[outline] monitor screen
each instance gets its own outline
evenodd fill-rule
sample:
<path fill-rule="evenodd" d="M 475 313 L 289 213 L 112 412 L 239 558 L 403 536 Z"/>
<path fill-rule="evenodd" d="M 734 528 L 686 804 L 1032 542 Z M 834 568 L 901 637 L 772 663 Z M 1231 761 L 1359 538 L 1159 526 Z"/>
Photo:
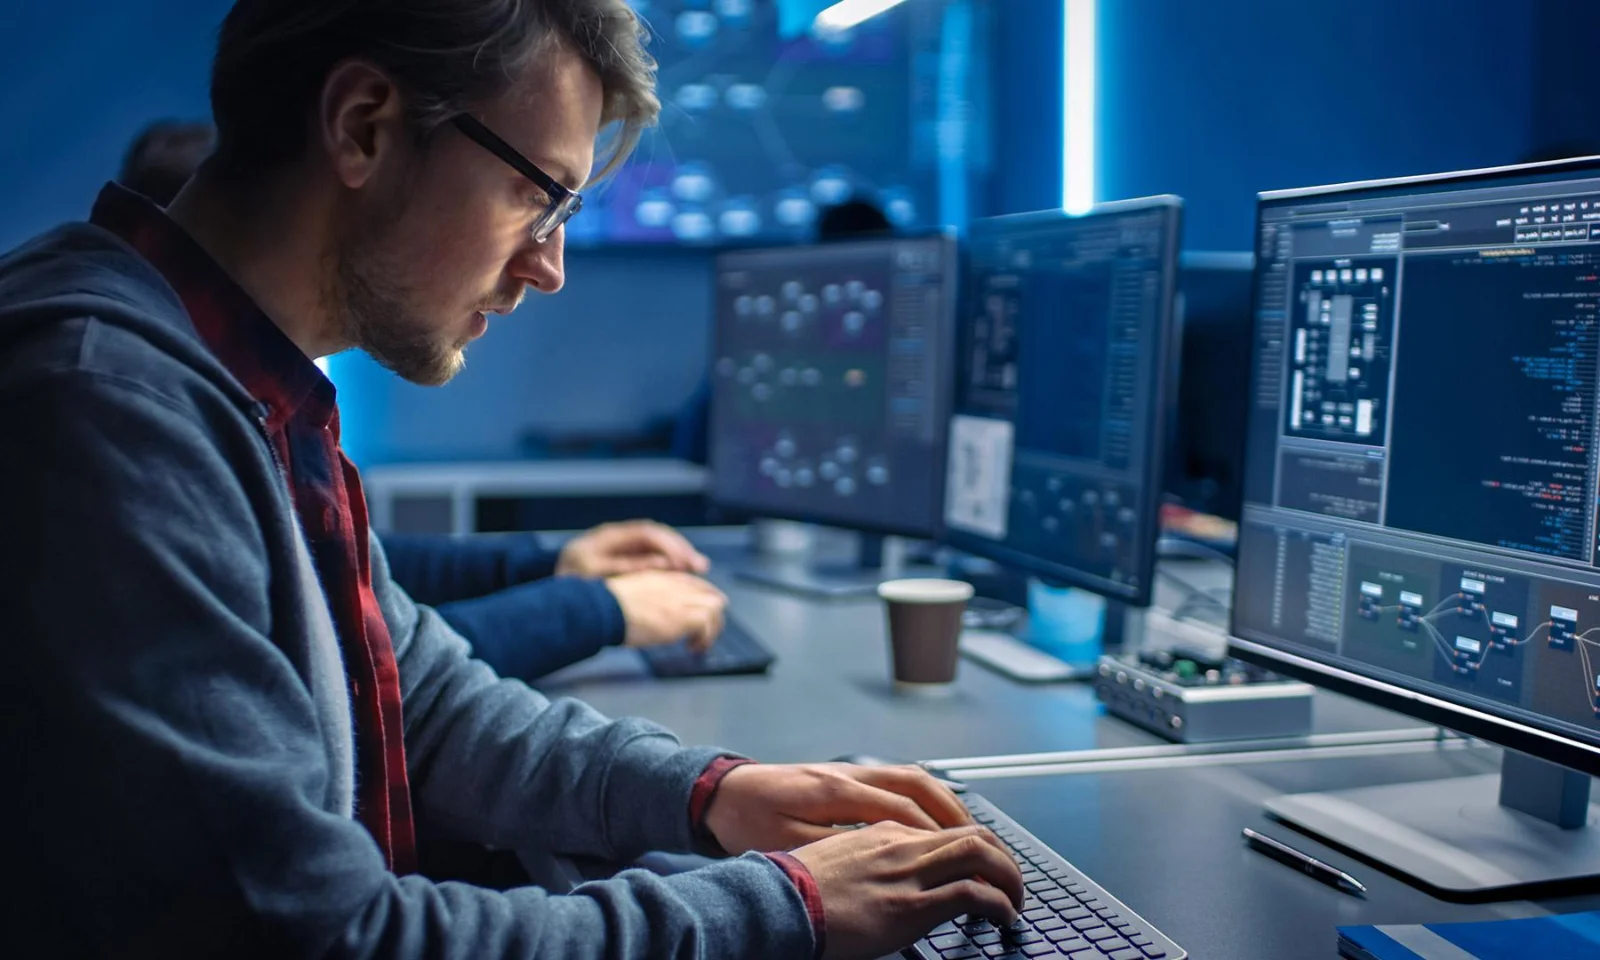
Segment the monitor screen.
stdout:
<path fill-rule="evenodd" d="M 960 328 L 955 412 L 951 419 L 945 520 L 951 545 L 1030 573 L 1140 604 L 1149 602 L 1170 375 L 1169 364 L 1181 200 L 1165 197 L 1103 205 L 1083 217 L 1053 211 L 975 221 L 971 228 Z"/>
<path fill-rule="evenodd" d="M 1579 162 L 1263 195 L 1259 204 L 1252 372 L 1233 630 L 1241 654 L 1415 714 L 1572 764 L 1595 766 L 1600 754 L 1600 559 L 1597 553 L 1597 352 L 1600 348 L 1600 163 Z"/>
<path fill-rule="evenodd" d="M 763 516 L 784 517 L 884 533 L 929 537 L 938 536 L 951 365 L 956 250 L 953 237 L 888 238 L 805 247 L 731 251 L 719 255 L 717 264 L 710 449 L 711 493 L 717 503 Z"/>

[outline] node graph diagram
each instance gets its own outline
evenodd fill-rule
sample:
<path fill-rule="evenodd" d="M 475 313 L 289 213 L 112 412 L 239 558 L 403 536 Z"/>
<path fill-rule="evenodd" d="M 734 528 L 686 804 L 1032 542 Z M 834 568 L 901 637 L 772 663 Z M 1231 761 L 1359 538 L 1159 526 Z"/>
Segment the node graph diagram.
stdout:
<path fill-rule="evenodd" d="M 1521 578 L 1465 568 L 1444 568 L 1441 579 L 1417 577 L 1414 570 L 1397 572 L 1392 562 L 1381 569 L 1369 565 L 1356 569 L 1355 622 L 1347 633 L 1347 653 L 1426 678 L 1430 664 L 1433 679 L 1535 710 L 1593 724 L 1600 723 L 1600 596 L 1581 601 L 1551 596 L 1551 590 L 1570 589 L 1541 585 L 1529 597 L 1530 585 Z M 1544 617 L 1534 624 L 1524 613 L 1531 607 Z M 1425 579 L 1441 585 L 1430 589 Z"/>

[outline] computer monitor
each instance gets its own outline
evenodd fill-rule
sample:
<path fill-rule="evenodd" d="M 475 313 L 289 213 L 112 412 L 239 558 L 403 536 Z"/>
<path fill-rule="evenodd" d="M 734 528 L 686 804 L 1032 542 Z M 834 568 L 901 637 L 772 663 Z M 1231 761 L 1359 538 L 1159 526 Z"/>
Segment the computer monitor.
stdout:
<path fill-rule="evenodd" d="M 1597 551 L 1597 353 L 1600 349 L 1600 157 L 1586 160 L 1261 194 L 1258 210 L 1252 370 L 1231 646 L 1235 656 L 1508 747 L 1501 775 L 1277 799 L 1268 805 L 1272 814 L 1389 866 L 1436 891 L 1468 898 L 1528 893 L 1529 886 L 1600 877 L 1600 829 L 1581 829 L 1600 814 L 1588 801 L 1589 774 L 1600 772 L 1600 555 Z"/>
<path fill-rule="evenodd" d="M 1182 205 L 1175 196 L 1106 203 L 1079 217 L 1053 211 L 977 220 L 970 227 L 960 331 L 955 412 L 951 419 L 945 519 L 948 544 L 1049 581 L 1091 589 L 1108 597 L 1144 606 L 1150 597 L 1169 396 L 1173 306 Z"/>
<path fill-rule="evenodd" d="M 762 517 L 786 518 L 882 534 L 932 538 L 940 532 L 946 429 L 949 414 L 957 251 L 953 236 L 937 235 L 913 238 L 892 237 L 809 246 L 725 251 L 717 258 L 711 411 L 710 492 L 715 503 Z M 876 584 L 868 577 L 808 577 L 778 585 L 828 592 L 859 592 Z"/>
<path fill-rule="evenodd" d="M 1178 338 L 1180 346 L 1173 431 L 1168 440 L 1165 493 L 1180 506 L 1235 522 L 1239 518 L 1242 440 L 1238 426 L 1245 412 L 1248 383 L 1253 255 L 1246 251 L 1191 251 L 1180 256 Z"/>

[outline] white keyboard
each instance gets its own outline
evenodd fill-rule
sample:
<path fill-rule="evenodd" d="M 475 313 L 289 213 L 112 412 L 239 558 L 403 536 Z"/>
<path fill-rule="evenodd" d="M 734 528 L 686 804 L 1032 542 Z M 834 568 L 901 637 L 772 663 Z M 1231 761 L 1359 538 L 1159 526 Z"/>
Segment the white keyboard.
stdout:
<path fill-rule="evenodd" d="M 1056 682 L 1086 678 L 1092 674 L 1093 666 L 1078 667 L 1063 661 L 1002 632 L 983 630 L 966 630 L 961 635 L 959 648 L 962 655 L 1013 679 L 1025 682 Z"/>

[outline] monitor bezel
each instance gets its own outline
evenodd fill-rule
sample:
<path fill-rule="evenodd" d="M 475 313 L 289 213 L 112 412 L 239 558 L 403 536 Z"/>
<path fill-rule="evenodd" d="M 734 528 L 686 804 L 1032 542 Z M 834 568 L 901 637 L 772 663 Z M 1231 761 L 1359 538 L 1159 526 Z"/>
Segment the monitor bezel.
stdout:
<path fill-rule="evenodd" d="M 1235 575 L 1230 609 L 1229 654 L 1282 674 L 1377 706 L 1600 777 L 1600 745 L 1582 742 L 1556 724 L 1540 724 L 1484 704 L 1455 703 L 1433 691 L 1395 681 L 1351 669 L 1353 661 L 1335 663 L 1308 650 L 1289 651 L 1255 638 L 1241 636 L 1237 616 L 1242 579 Z M 1258 193 L 1254 242 L 1258 245 L 1264 210 L 1281 207 L 1284 201 L 1362 194 L 1363 200 L 1377 191 L 1401 192 L 1420 186 L 1439 193 L 1441 188 L 1519 178 L 1530 184 L 1539 182 L 1542 175 L 1563 175 L 1587 172 L 1600 173 L 1600 156 L 1568 159 L 1286 190 L 1266 191 Z M 1258 369 L 1260 273 L 1252 279 L 1250 319 L 1252 389 Z M 1248 429 L 1241 429 L 1241 456 L 1249 457 Z M 1244 521 L 1241 516 L 1240 555 L 1244 552 Z"/>
<path fill-rule="evenodd" d="M 954 379 L 956 311 L 959 305 L 960 259 L 956 234 L 951 230 L 910 234 L 888 234 L 808 244 L 768 244 L 727 248 L 717 251 L 712 270 L 713 298 L 708 350 L 710 390 L 707 414 L 707 499 L 712 506 L 764 519 L 790 520 L 878 535 L 937 541 L 943 532 L 944 473 L 948 444 L 948 422 L 951 412 Z M 718 399 L 718 385 L 714 369 L 720 341 L 720 279 L 726 262 L 737 258 L 811 250 L 843 253 L 908 244 L 923 243 L 939 246 L 943 272 L 942 309 L 945 320 L 938 348 L 945 362 L 934 386 L 935 419 L 945 427 L 938 431 L 932 456 L 937 465 L 935 508 L 927 523 L 917 525 L 871 520 L 820 511 L 790 509 L 753 499 L 720 496 L 715 487 L 718 447 L 713 430 Z"/>
<path fill-rule="evenodd" d="M 962 551 L 1059 584 L 1085 589 L 1131 606 L 1146 607 L 1151 602 L 1156 561 L 1160 505 L 1164 494 L 1165 460 L 1171 418 L 1169 410 L 1176 376 L 1176 301 L 1182 230 L 1183 200 L 1176 195 L 1160 195 L 1097 204 L 1079 215 L 1056 209 L 973 220 L 968 237 L 975 233 L 1055 223 L 1072 223 L 1094 217 L 1120 215 L 1157 210 L 1166 212 L 1169 218 L 1165 248 L 1162 252 L 1164 288 L 1160 296 L 1153 395 L 1146 427 L 1151 446 L 1140 475 L 1143 493 L 1137 506 L 1142 527 L 1150 533 L 1135 585 L 1117 583 L 1070 566 L 1013 549 L 995 541 L 947 526 L 943 542 Z M 969 310 L 971 260 L 970 255 L 962 276 L 962 310 Z M 960 376 L 959 359 L 951 384 Z"/>

